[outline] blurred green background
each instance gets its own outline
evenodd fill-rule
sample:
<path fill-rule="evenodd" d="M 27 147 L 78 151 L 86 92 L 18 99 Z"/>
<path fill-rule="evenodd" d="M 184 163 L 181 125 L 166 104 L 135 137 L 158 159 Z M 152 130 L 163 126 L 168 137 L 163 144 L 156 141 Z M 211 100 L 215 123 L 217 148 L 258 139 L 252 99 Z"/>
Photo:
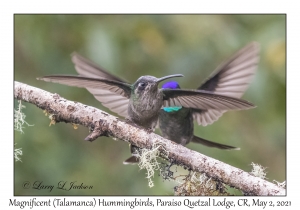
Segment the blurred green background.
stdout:
<path fill-rule="evenodd" d="M 14 58 L 15 80 L 58 94 L 67 99 L 76 101 L 108 111 L 85 89 L 37 81 L 36 77 L 52 74 L 77 74 L 70 58 L 70 54 L 75 51 L 92 60 L 110 72 L 131 82 L 143 75 L 151 75 L 161 77 L 169 74 L 182 73 L 185 77 L 177 79 L 182 88 L 195 88 L 224 60 L 251 41 L 258 41 L 261 45 L 261 58 L 256 76 L 243 98 L 256 104 L 257 108 L 245 111 L 227 112 L 215 124 L 204 127 L 195 126 L 195 134 L 207 139 L 226 144 L 241 147 L 241 151 L 223 151 L 191 143 L 187 147 L 246 171 L 251 171 L 251 161 L 266 167 L 268 181 L 276 180 L 281 182 L 286 179 L 286 55 L 286 15 L 280 15 L 14 15 Z M 15 131 L 15 148 L 23 148 L 22 162 L 14 162 L 14 195 L 173 195 L 174 182 L 164 181 L 155 173 L 154 188 L 149 188 L 145 173 L 136 166 L 121 164 L 130 155 L 128 144 L 122 141 L 115 141 L 110 138 L 102 137 L 91 143 L 83 140 L 88 134 L 88 129 L 81 126 L 75 131 L 71 124 L 60 123 L 49 127 L 50 120 L 36 106 L 24 102 L 24 112 L 27 116 L 26 121 L 34 126 L 25 128 L 23 135 Z M 61 181 L 94 186 L 92 190 L 74 190 L 66 191 L 57 189 L 49 190 L 24 189 L 22 184 L 26 181 L 32 182 L 41 181 L 43 185 L 56 185 Z M 178 168 L 179 174 L 184 172 Z"/>

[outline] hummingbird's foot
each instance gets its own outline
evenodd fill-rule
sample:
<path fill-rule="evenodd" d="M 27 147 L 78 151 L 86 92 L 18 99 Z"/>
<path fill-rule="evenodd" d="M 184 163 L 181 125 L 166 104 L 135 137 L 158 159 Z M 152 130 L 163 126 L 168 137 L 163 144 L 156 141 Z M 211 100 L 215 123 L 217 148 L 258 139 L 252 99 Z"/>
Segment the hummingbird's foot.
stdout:
<path fill-rule="evenodd" d="M 145 131 L 149 134 L 153 132 L 153 129 L 151 128 L 145 128 L 147 129 L 144 128 Z"/>
<path fill-rule="evenodd" d="M 133 126 L 144 130 L 149 134 L 153 132 L 153 129 L 151 128 L 146 128 L 136 124 L 137 123 L 132 122 L 131 120 L 126 118 L 126 123 L 127 123 Z"/>
<path fill-rule="evenodd" d="M 138 125 L 129 119 L 126 118 L 125 120 L 126 122 L 127 123 L 135 127 L 137 127 L 143 129 L 144 129 L 144 128 Z"/>

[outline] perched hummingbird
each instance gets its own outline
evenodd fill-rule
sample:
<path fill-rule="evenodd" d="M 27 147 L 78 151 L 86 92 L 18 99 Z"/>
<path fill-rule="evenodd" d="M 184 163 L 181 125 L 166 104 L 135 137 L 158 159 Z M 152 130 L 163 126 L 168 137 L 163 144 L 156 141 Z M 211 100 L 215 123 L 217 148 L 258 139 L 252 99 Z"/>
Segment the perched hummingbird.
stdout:
<path fill-rule="evenodd" d="M 81 62 L 87 59 L 81 59 L 77 54 L 77 58 L 78 63 L 74 62 L 76 59 L 76 53 L 72 59 L 75 64 L 75 67 L 78 72 L 85 71 L 78 74 L 84 75 L 89 74 L 88 76 L 56 75 L 42 77 L 37 79 L 49 82 L 53 82 L 67 85 L 87 88 L 102 104 L 118 114 L 127 118 L 132 122 L 144 128 L 153 130 L 157 122 L 160 109 L 163 107 L 174 106 L 179 106 L 196 109 L 206 110 L 210 109 L 223 110 L 237 110 L 253 108 L 256 107 L 251 103 L 241 99 L 215 94 L 208 91 L 200 90 L 165 89 L 159 89 L 158 86 L 159 82 L 175 77 L 179 77 L 183 76 L 179 74 L 167 76 L 159 79 L 152 76 L 142 76 L 132 85 L 121 81 L 117 77 L 113 76 L 94 65 L 88 65 L 92 62 Z M 95 77 L 91 77 L 93 73 Z M 103 71 L 100 73 L 97 71 Z"/>
<path fill-rule="evenodd" d="M 115 112 L 128 118 L 132 122 L 139 126 L 149 129 L 154 129 L 157 123 L 159 112 L 163 105 L 166 107 L 171 106 L 181 106 L 189 108 L 200 109 L 205 110 L 209 109 L 226 110 L 238 110 L 254 108 L 255 106 L 249 102 L 241 99 L 220 95 L 214 94 L 208 91 L 200 90 L 167 89 L 158 89 L 158 83 L 170 78 L 181 77 L 184 75 L 178 74 L 166 76 L 158 79 L 158 78 L 151 76 L 142 76 L 132 85 L 125 83 L 104 78 L 93 78 L 81 76 L 63 75 L 56 75 L 46 76 L 36 79 L 40 80 L 73 86 L 87 88 L 105 106 Z M 106 95 L 108 90 L 110 95 Z"/>
<path fill-rule="evenodd" d="M 229 59 L 221 64 L 214 72 L 198 89 L 204 89 L 217 92 L 217 93 L 240 98 L 246 90 L 255 72 L 258 61 L 259 47 L 257 43 L 253 42 L 242 49 Z M 190 109 L 180 106 L 176 107 L 165 107 L 160 110 L 159 119 L 159 126 L 163 136 L 180 144 L 185 145 L 191 141 L 212 147 L 223 149 L 239 149 L 234 147 L 209 141 L 193 135 L 194 127 L 193 121 L 195 117 L 199 124 L 205 126 L 212 123 L 220 117 L 225 111 L 213 110 L 204 110 Z M 80 75 L 92 77 L 101 77 L 122 82 L 125 81 L 114 76 L 92 62 L 76 53 L 72 54 L 72 60 L 74 63 L 77 71 Z M 176 81 L 171 81 L 164 84 L 161 88 L 180 89 L 179 85 Z M 135 163 L 139 160 L 134 156 L 132 156 L 123 163 Z M 131 151 L 133 155 L 137 149 L 135 146 L 131 146 Z M 224 82 L 230 83 L 231 87 Z"/>
<path fill-rule="evenodd" d="M 206 90 L 218 94 L 240 98 L 246 90 L 255 72 L 259 59 L 259 44 L 254 42 L 249 44 L 220 65 L 210 76 L 205 82 L 196 89 L 201 90 Z M 190 142 L 194 142 L 202 144 L 206 146 L 222 149 L 240 149 L 234 147 L 209 141 L 194 135 L 194 127 L 193 120 L 197 121 L 199 125 L 205 126 L 214 122 L 225 112 L 224 110 L 210 109 L 201 109 L 187 108 L 180 106 L 176 106 L 172 107 L 165 107 L 159 111 L 159 127 L 164 137 L 184 146 Z M 180 89 L 179 84 L 175 81 L 169 81 L 162 85 L 162 89 Z"/>

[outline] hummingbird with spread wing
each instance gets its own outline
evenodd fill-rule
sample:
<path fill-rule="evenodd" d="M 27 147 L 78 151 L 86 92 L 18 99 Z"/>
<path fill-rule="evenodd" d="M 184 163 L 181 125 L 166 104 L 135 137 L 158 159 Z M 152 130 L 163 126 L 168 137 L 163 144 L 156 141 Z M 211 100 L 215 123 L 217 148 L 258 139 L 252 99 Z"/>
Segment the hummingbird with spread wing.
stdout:
<path fill-rule="evenodd" d="M 196 90 L 205 90 L 219 95 L 232 96 L 230 97 L 240 98 L 247 89 L 255 73 L 259 59 L 259 54 L 260 48 L 258 43 L 252 42 L 240 50 L 220 65 L 217 68 Z M 202 109 L 186 108 L 181 106 L 175 106 L 171 107 L 165 107 L 159 111 L 159 126 L 164 138 L 170 139 L 182 145 L 186 145 L 190 142 L 200 143 L 206 146 L 222 149 L 240 149 L 238 148 L 214 142 L 212 142 L 194 135 L 194 126 L 193 121 L 195 120 L 200 125 L 205 126 L 212 123 L 222 116 L 225 110 L 211 109 L 204 110 Z M 162 89 L 180 89 L 179 84 L 175 81 L 170 81 L 163 84 Z"/>
<path fill-rule="evenodd" d="M 219 94 L 204 90 L 192 90 L 165 88 L 159 89 L 158 85 L 160 82 L 173 77 L 180 77 L 183 75 L 177 74 L 164 77 L 158 79 L 152 76 L 142 76 L 134 84 L 129 84 L 105 71 L 88 60 L 76 53 L 71 57 L 79 76 L 65 75 L 51 75 L 38 78 L 40 80 L 73 86 L 85 88 L 95 96 L 95 98 L 112 111 L 128 119 L 132 122 L 146 129 L 154 130 L 162 107 L 181 107 L 198 110 L 216 110 L 220 111 L 250 109 L 256 107 L 251 103 L 241 99 Z M 135 147 L 131 147 L 131 151 L 135 153 Z M 124 162 L 130 163 L 130 157 L 129 160 Z M 133 160 L 138 160 L 134 156 Z"/>

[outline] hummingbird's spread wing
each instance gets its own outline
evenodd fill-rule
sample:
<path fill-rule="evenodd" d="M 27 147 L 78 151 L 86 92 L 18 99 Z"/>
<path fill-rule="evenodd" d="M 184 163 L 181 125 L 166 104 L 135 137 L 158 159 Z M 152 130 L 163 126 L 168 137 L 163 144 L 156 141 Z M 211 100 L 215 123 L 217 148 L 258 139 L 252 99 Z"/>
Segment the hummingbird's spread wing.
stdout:
<path fill-rule="evenodd" d="M 72 62 L 74 63 L 76 71 L 77 71 L 79 75 L 87 77 L 96 78 L 105 78 L 109 80 L 118 81 L 123 83 L 127 83 L 126 81 L 119 78 L 111 74 L 105 70 L 94 63 L 92 61 L 85 58 L 76 52 L 75 52 L 71 54 L 72 58 Z"/>
<path fill-rule="evenodd" d="M 128 117 L 128 107 L 129 99 L 125 98 L 117 93 L 103 89 L 95 88 L 86 88 L 89 92 L 93 94 L 95 98 L 112 111 L 123 117 Z M 104 78 L 109 80 L 116 81 L 124 83 L 126 83 L 126 81 L 119 78 L 111 74 L 91 61 L 87 59 L 75 52 L 73 53 L 72 54 L 72 61 L 78 74 L 85 77 L 96 78 Z"/>
<path fill-rule="evenodd" d="M 211 91 L 216 94 L 239 98 L 242 96 L 248 87 L 250 82 L 252 79 L 256 70 L 259 59 L 259 54 L 260 48 L 258 43 L 252 42 L 232 56 L 232 57 L 221 64 L 200 87 L 197 88 L 200 90 L 204 90 Z M 218 119 L 226 111 L 220 110 L 194 110 L 193 115 L 194 119 L 201 125 L 205 126 L 212 123 Z"/>
<path fill-rule="evenodd" d="M 247 88 L 250 82 L 253 77 L 259 61 L 259 43 L 253 42 L 243 48 L 227 60 L 219 65 L 217 68 L 209 77 L 198 89 L 203 90 L 212 91 L 218 94 L 239 98 L 243 95 Z"/>
<path fill-rule="evenodd" d="M 222 110 L 218 110 L 208 109 L 210 110 L 193 109 L 193 118 L 199 125 L 206 126 L 213 123 L 214 122 L 220 118 L 226 111 Z"/>
<path fill-rule="evenodd" d="M 37 79 L 49 82 L 52 82 L 71 86 L 82 87 L 87 88 L 95 97 L 98 100 L 105 106 L 114 112 L 122 116 L 127 116 L 127 112 L 129 100 L 131 92 L 131 88 L 130 84 L 124 83 L 103 78 L 90 78 L 81 76 L 61 75 L 53 75 L 49 76 L 42 77 Z"/>
<path fill-rule="evenodd" d="M 122 96 L 123 95 L 116 94 L 116 92 L 114 92 L 106 90 L 94 88 L 86 88 L 89 92 L 93 94 L 96 99 L 102 103 L 102 105 L 108 108 L 112 111 L 125 118 L 129 117 L 128 116 L 128 109 L 129 99 Z"/>
<path fill-rule="evenodd" d="M 251 103 L 242 99 L 239 99 L 221 95 L 218 95 L 208 91 L 198 90 L 171 89 L 162 89 L 164 102 L 163 107 L 176 106 L 182 106 L 188 108 L 207 110 L 211 109 L 216 110 L 238 110 L 254 108 L 255 106 Z"/>

